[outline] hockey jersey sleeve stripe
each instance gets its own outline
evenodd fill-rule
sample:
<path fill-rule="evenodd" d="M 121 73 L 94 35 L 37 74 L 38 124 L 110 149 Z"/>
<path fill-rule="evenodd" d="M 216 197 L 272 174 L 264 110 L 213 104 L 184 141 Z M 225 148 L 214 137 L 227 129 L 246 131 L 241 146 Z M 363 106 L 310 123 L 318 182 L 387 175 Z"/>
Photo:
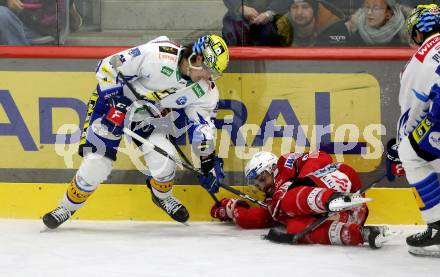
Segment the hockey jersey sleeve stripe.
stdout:
<path fill-rule="evenodd" d="M 428 95 L 423 92 L 419 92 L 414 89 L 412 89 L 413 92 L 417 98 L 418 99 L 423 102 L 425 102 L 429 101 L 429 95 Z"/>

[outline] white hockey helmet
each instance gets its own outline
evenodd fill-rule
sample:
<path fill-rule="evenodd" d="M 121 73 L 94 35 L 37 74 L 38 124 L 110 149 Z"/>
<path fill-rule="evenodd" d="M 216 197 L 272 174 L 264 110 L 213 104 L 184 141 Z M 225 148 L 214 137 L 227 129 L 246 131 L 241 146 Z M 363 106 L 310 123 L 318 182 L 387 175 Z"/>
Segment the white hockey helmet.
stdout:
<path fill-rule="evenodd" d="M 245 166 L 245 176 L 248 183 L 255 184 L 255 180 L 256 180 L 258 176 L 266 171 L 270 174 L 274 173 L 278 159 L 273 153 L 263 151 L 255 154 L 254 155 Z"/>

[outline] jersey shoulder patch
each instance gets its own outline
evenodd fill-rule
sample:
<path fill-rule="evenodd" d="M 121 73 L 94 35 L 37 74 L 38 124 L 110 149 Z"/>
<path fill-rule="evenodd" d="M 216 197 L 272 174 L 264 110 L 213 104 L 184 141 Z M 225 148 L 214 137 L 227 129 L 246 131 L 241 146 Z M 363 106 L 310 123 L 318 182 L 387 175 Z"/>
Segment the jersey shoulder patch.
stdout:
<path fill-rule="evenodd" d="M 418 50 L 415 55 L 415 58 L 421 62 L 422 63 L 423 63 L 428 54 L 440 41 L 440 35 L 436 35 L 438 36 L 433 37 L 424 43 Z"/>
<path fill-rule="evenodd" d="M 342 163 L 331 163 L 333 164 L 329 164 L 322 168 L 310 173 L 307 175 L 305 176 L 314 176 L 319 178 L 336 171 L 340 168 L 341 164 Z"/>
<path fill-rule="evenodd" d="M 137 47 L 135 48 L 131 48 L 128 52 L 129 55 L 133 57 L 133 58 L 141 55 L 141 52 L 139 48 Z"/>
<path fill-rule="evenodd" d="M 295 161 L 303 155 L 302 153 L 290 153 L 287 157 L 285 163 L 284 162 L 284 167 L 291 169 L 293 168 L 294 164 Z"/>
<path fill-rule="evenodd" d="M 165 46 L 161 45 L 160 47 L 159 45 L 159 52 L 168 54 L 177 55 L 178 53 L 178 49 L 170 46 Z"/>

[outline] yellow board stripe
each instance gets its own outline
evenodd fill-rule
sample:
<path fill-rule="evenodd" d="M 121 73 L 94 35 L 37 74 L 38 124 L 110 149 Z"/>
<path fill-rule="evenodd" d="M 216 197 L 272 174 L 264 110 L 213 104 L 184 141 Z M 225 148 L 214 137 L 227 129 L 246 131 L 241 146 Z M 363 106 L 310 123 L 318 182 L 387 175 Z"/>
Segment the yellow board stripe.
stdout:
<path fill-rule="evenodd" d="M 420 196 L 416 188 L 414 187 L 411 188 L 412 191 L 417 204 L 420 209 L 425 207 L 425 203 L 424 202 Z"/>
<path fill-rule="evenodd" d="M 74 215 L 74 219 L 103 220 L 135 220 L 172 221 L 169 217 L 151 201 L 151 197 L 145 185 L 114 185 L 104 184 L 99 187 L 88 200 L 85 206 Z M 67 184 L 14 183 L 13 183 L 0 183 L 0 218 L 35 219 L 41 218 L 43 214 L 56 207 L 66 191 Z M 424 224 L 411 189 L 407 188 L 398 189 L 376 188 L 368 191 L 366 196 L 375 199 L 369 203 L 370 213 L 367 224 Z M 173 194 L 189 209 L 191 221 L 211 221 L 210 210 L 214 202 L 206 191 L 200 185 L 174 185 Z M 260 195 L 249 187 L 235 186 L 233 187 L 255 197 Z M 235 197 L 222 189 L 216 195 L 220 200 L 224 197 Z"/>

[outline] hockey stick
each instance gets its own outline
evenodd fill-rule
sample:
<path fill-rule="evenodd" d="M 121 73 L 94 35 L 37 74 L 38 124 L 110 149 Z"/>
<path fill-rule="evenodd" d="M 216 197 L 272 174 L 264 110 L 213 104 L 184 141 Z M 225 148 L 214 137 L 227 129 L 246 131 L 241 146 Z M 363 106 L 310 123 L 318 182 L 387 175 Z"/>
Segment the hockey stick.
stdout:
<path fill-rule="evenodd" d="M 187 164 L 192 166 L 191 163 L 179 146 L 177 144 L 174 137 L 170 136 L 170 138 L 169 138 L 172 144 L 173 144 L 177 151 L 179 155 Z M 208 191 L 207 191 L 211 197 L 214 201 L 215 203 L 219 204 L 220 202 L 216 196 L 215 195 L 215 194 Z"/>
<path fill-rule="evenodd" d="M 279 229 L 273 228 L 270 229 L 267 235 L 266 234 L 263 238 L 273 242 L 282 243 L 293 244 L 297 244 L 299 240 L 303 238 L 310 233 L 320 226 L 332 216 L 338 212 L 333 213 L 328 213 L 324 215 L 320 219 L 316 221 L 311 224 L 301 232 L 296 234 L 288 234 L 281 231 Z M 363 188 L 359 190 L 358 194 L 362 194 L 371 188 L 388 176 L 385 174 Z"/>
<path fill-rule="evenodd" d="M 118 75 L 122 81 L 129 89 L 138 100 L 145 100 L 145 98 L 139 93 L 137 91 L 132 85 L 133 84 L 129 83 L 124 74 L 119 71 L 118 68 L 118 63 L 117 58 L 119 60 L 117 56 L 113 56 L 110 61 L 109 63 L 114 67 Z M 175 142 L 173 139 L 170 139 L 171 143 L 173 144 L 180 156 L 184 159 L 186 163 L 190 164 L 189 160 L 188 159 L 180 148 Z M 220 203 L 220 202 L 214 194 L 208 191 L 207 191 L 216 203 Z M 143 106 L 146 110 L 150 115 L 150 116 L 154 117 L 153 113 L 147 105 Z"/>
<path fill-rule="evenodd" d="M 180 160 L 169 154 L 164 150 L 156 145 L 145 139 L 129 129 L 124 126 L 123 130 L 125 134 L 137 140 L 141 143 L 150 147 L 155 151 L 171 160 L 177 164 L 185 168 L 198 175 L 205 175 L 199 170 L 198 170 L 191 165 L 185 162 Z M 250 201 L 263 207 L 267 208 L 267 204 L 252 197 L 223 183 L 220 183 L 219 186 L 232 193 Z"/>
<path fill-rule="evenodd" d="M 122 130 L 128 135 L 134 138 L 143 144 L 146 143 L 153 147 L 154 150 L 178 164 L 195 173 L 199 175 L 204 175 L 201 171 L 196 170 L 193 166 L 189 164 L 176 159 L 170 155 L 164 150 L 148 141 L 135 133 L 126 127 Z M 118 68 L 120 65 L 120 61 L 117 55 L 114 55 L 109 62 L 116 71 L 121 78 L 122 82 L 126 85 L 136 98 L 140 100 L 144 100 L 144 97 L 136 91 L 132 84 L 128 82 L 124 74 L 119 71 Z M 218 184 L 226 190 L 232 193 L 250 201 L 263 207 L 267 208 L 267 204 L 263 202 L 253 198 L 250 196 L 223 183 Z M 209 192 L 214 200 L 218 203 L 218 199 L 214 195 Z M 153 115 L 151 111 L 150 111 L 149 107 L 145 107 L 152 117 Z"/>

